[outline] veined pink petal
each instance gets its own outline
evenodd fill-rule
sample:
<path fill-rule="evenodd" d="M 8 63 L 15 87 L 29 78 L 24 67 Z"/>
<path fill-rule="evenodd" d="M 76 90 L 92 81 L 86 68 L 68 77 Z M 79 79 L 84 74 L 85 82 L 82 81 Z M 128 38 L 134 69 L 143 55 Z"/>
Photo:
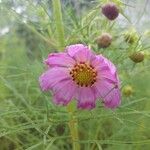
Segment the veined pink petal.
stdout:
<path fill-rule="evenodd" d="M 65 89 L 69 90 L 66 92 L 68 92 L 75 88 L 76 89 L 77 89 L 77 85 L 76 84 L 72 79 L 67 79 L 69 80 L 63 80 L 59 82 L 52 87 L 52 91 L 55 93 L 60 92 L 58 91 L 67 90 Z"/>
<path fill-rule="evenodd" d="M 76 98 L 78 102 L 78 108 L 85 109 L 90 109 L 95 108 L 95 103 L 96 99 L 95 94 L 94 92 L 96 92 L 91 89 L 93 88 L 87 87 L 79 87 L 78 90 L 78 94 L 77 92 Z"/>
<path fill-rule="evenodd" d="M 97 80 L 97 81 L 94 85 L 95 89 L 97 90 L 96 95 L 98 97 L 101 99 L 103 99 L 114 87 L 114 85 L 109 82 L 108 81 L 103 79 L 104 80 Z"/>
<path fill-rule="evenodd" d="M 56 84 L 53 88 L 53 90 L 55 94 L 54 93 L 53 101 L 55 104 L 66 105 L 72 100 L 76 93 L 77 87 L 73 81 L 71 80 L 66 80 L 68 81 L 63 81 Z"/>
<path fill-rule="evenodd" d="M 88 63 L 95 58 L 95 56 L 90 49 L 86 46 L 82 44 L 75 44 L 77 45 L 72 45 L 67 47 L 66 50 L 68 54 L 78 62 L 87 62 Z"/>
<path fill-rule="evenodd" d="M 118 71 L 117 70 L 115 66 L 111 61 L 104 57 L 105 56 L 100 55 L 100 56 L 104 61 L 110 69 L 112 74 L 114 74 Z"/>
<path fill-rule="evenodd" d="M 114 108 L 118 106 L 120 103 L 120 98 L 121 100 L 120 93 L 120 92 L 118 88 L 116 88 L 114 84 L 112 84 L 106 80 L 102 79 L 104 80 L 99 80 L 99 81 L 95 83 L 94 87 L 96 88 L 97 92 L 96 91 L 96 96 L 101 98 L 104 102 L 106 106 L 106 107 L 110 108 Z"/>
<path fill-rule="evenodd" d="M 104 101 L 105 107 L 114 109 L 115 108 L 119 106 L 121 102 L 121 96 L 120 92 L 118 88 L 114 88 L 104 99 Z"/>
<path fill-rule="evenodd" d="M 111 83 L 113 84 L 117 83 L 118 85 L 117 81 L 118 83 L 118 80 L 115 75 L 111 73 L 109 68 L 106 70 L 107 69 L 103 70 L 99 70 L 97 73 L 97 79 L 102 80 L 106 80 Z"/>
<path fill-rule="evenodd" d="M 101 55 L 97 56 L 96 57 L 92 62 L 91 64 L 92 64 L 96 70 L 98 74 L 98 77 L 96 78 L 103 80 L 101 79 L 105 79 L 112 83 L 114 83 L 118 82 L 118 80 L 116 76 L 116 69 L 114 65 L 109 61 L 107 63 L 107 59 L 105 58 Z"/>
<path fill-rule="evenodd" d="M 76 64 L 75 63 L 75 62 L 68 54 L 64 53 L 52 53 L 52 55 L 51 53 L 45 61 L 46 64 L 51 67 L 57 67 L 55 66 L 62 67 L 70 67 Z"/>
<path fill-rule="evenodd" d="M 91 65 L 94 66 L 95 69 L 97 70 L 108 69 L 108 65 L 104 62 L 103 56 L 102 58 L 101 55 L 98 55 L 94 57 L 96 58 L 92 60 Z"/>
<path fill-rule="evenodd" d="M 41 75 L 39 79 L 40 85 L 43 91 L 49 90 L 56 84 L 63 80 L 69 80 L 71 78 L 69 74 L 69 72 L 67 68 L 59 67 L 56 67 L 49 69 L 44 73 Z"/>

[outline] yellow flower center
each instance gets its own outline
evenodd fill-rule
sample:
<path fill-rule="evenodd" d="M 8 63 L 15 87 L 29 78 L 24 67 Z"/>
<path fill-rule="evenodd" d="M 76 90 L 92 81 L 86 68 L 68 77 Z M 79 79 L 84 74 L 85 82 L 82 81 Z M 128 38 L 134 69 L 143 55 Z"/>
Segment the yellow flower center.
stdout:
<path fill-rule="evenodd" d="M 91 66 L 85 63 L 78 63 L 80 64 L 76 64 L 72 70 L 71 69 L 70 74 L 72 77 L 73 81 L 75 81 L 78 85 L 82 87 L 85 86 L 85 87 L 92 86 L 96 81 L 97 73 L 95 69 Z"/>

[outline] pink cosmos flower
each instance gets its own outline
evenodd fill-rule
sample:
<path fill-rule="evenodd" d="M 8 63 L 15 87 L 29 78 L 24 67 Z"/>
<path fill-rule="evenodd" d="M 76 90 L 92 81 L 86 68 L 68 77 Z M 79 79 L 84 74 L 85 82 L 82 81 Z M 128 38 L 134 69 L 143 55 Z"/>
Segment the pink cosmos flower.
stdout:
<path fill-rule="evenodd" d="M 45 62 L 48 67 L 47 71 L 41 75 L 39 79 L 40 85 L 43 91 L 51 90 L 53 94 L 53 100 L 54 104 L 67 105 L 71 100 L 76 99 L 78 108 L 85 109 L 91 109 L 95 107 L 96 100 L 102 100 L 106 108 L 116 108 L 120 103 L 121 97 L 119 87 L 119 81 L 116 68 L 110 61 L 101 55 L 95 55 L 87 46 L 80 44 L 72 45 L 66 47 L 65 52 L 57 53 L 53 53 L 49 55 Z"/>

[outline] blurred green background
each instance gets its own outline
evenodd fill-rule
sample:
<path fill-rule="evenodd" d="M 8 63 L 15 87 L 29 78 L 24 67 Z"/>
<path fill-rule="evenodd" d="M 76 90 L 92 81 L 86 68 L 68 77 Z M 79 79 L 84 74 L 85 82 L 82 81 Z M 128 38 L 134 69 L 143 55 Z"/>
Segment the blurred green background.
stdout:
<path fill-rule="evenodd" d="M 103 16 L 100 10 L 100 6 L 108 0 L 61 0 L 62 16 L 63 21 L 57 16 L 54 10 L 55 0 L 39 0 L 0 0 L 0 150 L 71 150 L 72 148 L 70 133 L 68 126 L 68 122 L 69 118 L 65 107 L 55 106 L 51 100 L 51 93 L 42 93 L 39 87 L 38 78 L 45 69 L 43 61 L 49 53 L 58 51 L 71 44 L 82 43 L 90 46 L 95 52 L 100 53 L 109 58 L 118 68 L 119 75 L 121 80 L 122 100 L 121 106 L 114 111 L 103 108 L 101 103 L 97 101 L 97 108 L 91 111 L 86 111 L 76 110 L 75 113 L 79 121 L 79 142 L 82 150 L 149 150 L 150 148 L 150 62 L 150 10 L 150 0 L 126 0 L 119 2 L 119 0 L 112 0 L 116 2 L 122 11 L 117 20 L 110 22 Z M 113 41 L 110 47 L 103 49 L 98 48 L 95 40 L 102 32 L 109 32 L 113 37 Z M 136 51 L 143 51 L 145 58 L 143 62 L 136 64 L 128 56 Z M 131 44 L 124 40 L 124 33 L 132 32 L 138 36 L 138 41 Z M 126 87 L 130 87 L 129 93 L 125 94 Z"/>

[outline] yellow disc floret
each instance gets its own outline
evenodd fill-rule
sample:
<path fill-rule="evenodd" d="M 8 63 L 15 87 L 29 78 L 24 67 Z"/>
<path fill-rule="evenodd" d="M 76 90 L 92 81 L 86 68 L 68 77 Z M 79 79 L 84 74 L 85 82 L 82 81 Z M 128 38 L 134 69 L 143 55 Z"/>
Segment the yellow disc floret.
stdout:
<path fill-rule="evenodd" d="M 80 64 L 76 64 L 72 70 L 71 69 L 70 74 L 72 77 L 73 81 L 77 82 L 75 83 L 77 84 L 82 87 L 82 86 L 89 87 L 87 86 L 92 86 L 96 81 L 97 73 L 95 69 L 91 66 L 85 63 L 78 63 Z"/>

